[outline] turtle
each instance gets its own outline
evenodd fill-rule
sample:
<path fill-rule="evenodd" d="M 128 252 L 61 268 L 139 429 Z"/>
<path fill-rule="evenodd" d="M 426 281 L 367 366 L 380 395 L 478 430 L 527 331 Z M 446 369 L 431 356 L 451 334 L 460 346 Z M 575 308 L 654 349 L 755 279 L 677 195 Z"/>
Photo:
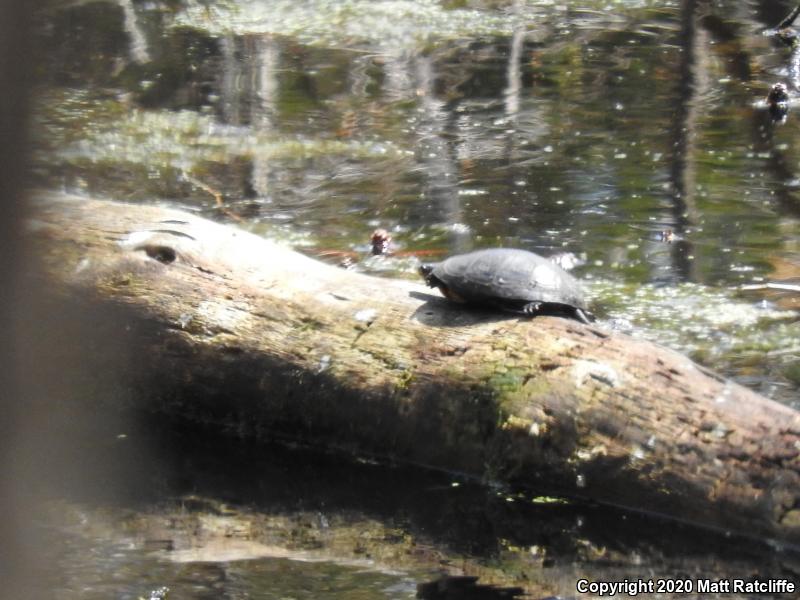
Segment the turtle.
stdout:
<path fill-rule="evenodd" d="M 765 101 L 767 105 L 772 120 L 776 122 L 783 123 L 786 119 L 789 109 L 790 99 L 786 85 L 782 83 L 775 83 L 771 88 Z"/>
<path fill-rule="evenodd" d="M 587 309 L 581 287 L 577 280 L 560 267 L 544 257 L 522 249 L 496 248 L 480 250 L 450 257 L 439 263 L 420 265 L 419 272 L 429 287 L 437 287 L 446 298 L 457 303 L 494 307 L 528 316 L 540 314 L 550 314 L 570 317 L 588 324 L 595 318 Z"/>

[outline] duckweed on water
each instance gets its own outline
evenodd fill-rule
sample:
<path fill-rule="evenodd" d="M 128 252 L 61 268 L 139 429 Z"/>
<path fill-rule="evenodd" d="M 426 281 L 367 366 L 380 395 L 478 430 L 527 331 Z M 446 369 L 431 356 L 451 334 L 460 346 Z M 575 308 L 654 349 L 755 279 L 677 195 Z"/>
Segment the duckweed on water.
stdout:
<path fill-rule="evenodd" d="M 732 299 L 729 290 L 718 290 L 697 284 L 687 283 L 669 286 L 649 284 L 639 285 L 621 285 L 606 281 L 595 281 L 590 285 L 597 302 L 607 310 L 607 318 L 616 328 L 638 337 L 642 337 L 672 348 L 730 376 L 747 381 L 748 372 L 755 366 L 769 373 L 768 382 L 763 383 L 760 391 L 791 404 L 798 405 L 796 393 L 790 384 L 800 350 L 800 321 L 796 312 L 775 309 L 769 306 Z"/>
<path fill-rule="evenodd" d="M 118 163 L 130 163 L 163 167 L 170 166 L 188 169 L 203 161 L 229 161 L 237 157 L 258 157 L 262 159 L 305 159 L 318 156 L 341 155 L 360 159 L 398 155 L 401 151 L 391 142 L 371 142 L 316 139 L 299 136 L 289 139 L 252 131 L 245 133 L 240 128 L 218 124 L 212 118 L 189 111 L 165 112 L 157 113 L 134 110 L 115 123 L 115 128 L 91 131 L 83 138 L 60 149 L 58 155 L 68 162 L 84 158 L 95 162 Z"/>
<path fill-rule="evenodd" d="M 204 3 L 190 2 L 186 10 L 178 15 L 175 24 L 200 28 L 218 34 L 234 32 L 238 34 L 263 33 L 293 36 L 304 43 L 318 45 L 336 45 L 345 42 L 369 42 L 384 45 L 417 47 L 419 43 L 432 38 L 462 37 L 466 35 L 495 35 L 510 34 L 517 20 L 522 23 L 540 13 L 534 3 L 523 3 L 520 14 L 512 15 L 460 8 L 449 9 L 437 0 L 396 0 L 377 2 L 370 0 L 309 0 L 303 3 L 292 0 L 277 0 L 267 3 L 251 0 L 216 3 L 211 10 Z"/>
<path fill-rule="evenodd" d="M 384 0 L 378 3 L 371 0 L 276 0 L 266 3 L 256 0 L 240 0 L 236 2 L 217 2 L 209 7 L 208 3 L 191 0 L 174 21 L 174 25 L 195 27 L 217 35 L 230 34 L 273 34 L 293 37 L 305 44 L 325 46 L 363 43 L 385 47 L 417 49 L 422 44 L 439 40 L 480 36 L 508 36 L 520 29 L 531 29 L 533 24 L 547 19 L 556 3 L 546 0 L 528 0 L 512 3 L 501 3 L 501 9 L 492 11 L 471 7 L 471 3 L 434 0 Z M 618 25 L 625 22 L 624 14 L 628 11 L 662 3 L 650 1 L 616 0 L 612 2 L 584 2 L 582 8 L 587 18 L 607 20 Z M 609 4 L 614 4 L 614 14 L 608 12 Z"/>

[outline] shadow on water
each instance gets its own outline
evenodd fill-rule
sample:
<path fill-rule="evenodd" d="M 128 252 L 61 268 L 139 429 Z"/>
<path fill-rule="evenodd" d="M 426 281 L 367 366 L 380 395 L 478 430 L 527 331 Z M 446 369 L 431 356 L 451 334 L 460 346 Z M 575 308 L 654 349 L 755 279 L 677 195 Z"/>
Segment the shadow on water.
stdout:
<path fill-rule="evenodd" d="M 480 584 L 477 577 L 461 576 L 444 576 L 434 581 L 420 584 L 417 589 L 417 597 L 423 600 L 499 600 L 519 598 L 525 596 L 524 588 L 514 587 L 500 588 L 496 586 Z"/>

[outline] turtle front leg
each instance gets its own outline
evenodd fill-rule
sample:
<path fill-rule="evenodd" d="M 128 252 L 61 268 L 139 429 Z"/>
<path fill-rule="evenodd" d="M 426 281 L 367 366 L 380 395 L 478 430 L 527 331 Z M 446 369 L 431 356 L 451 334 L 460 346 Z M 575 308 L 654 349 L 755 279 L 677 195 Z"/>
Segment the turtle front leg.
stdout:
<path fill-rule="evenodd" d="M 528 316 L 536 316 L 539 312 L 542 306 L 542 302 L 534 301 L 535 302 L 530 302 L 522 306 L 521 310 L 524 315 Z"/>
<path fill-rule="evenodd" d="M 584 310 L 576 307 L 574 311 L 577 319 L 581 322 L 587 324 L 591 324 L 591 320 Z"/>

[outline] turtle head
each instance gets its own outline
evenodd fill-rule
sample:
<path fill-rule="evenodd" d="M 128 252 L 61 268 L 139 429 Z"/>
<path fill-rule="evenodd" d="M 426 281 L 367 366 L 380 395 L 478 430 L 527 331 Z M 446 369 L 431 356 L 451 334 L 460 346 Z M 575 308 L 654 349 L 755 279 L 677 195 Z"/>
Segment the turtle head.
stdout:
<path fill-rule="evenodd" d="M 437 264 L 422 264 L 418 270 L 419 274 L 423 277 L 429 287 L 435 287 L 439 284 L 437 278 L 433 275 L 433 271 Z"/>
<path fill-rule="evenodd" d="M 766 101 L 770 116 L 773 122 L 780 123 L 785 123 L 790 105 L 790 98 L 786 86 L 782 83 L 777 83 L 772 86 L 768 95 Z"/>
<path fill-rule="evenodd" d="M 380 228 L 373 232 L 370 239 L 371 249 L 371 253 L 376 256 L 389 254 L 390 246 L 392 241 L 392 237 L 387 230 Z"/>
<path fill-rule="evenodd" d="M 787 88 L 785 84 L 779 82 L 774 84 L 771 88 L 766 100 L 768 104 L 773 105 L 782 102 L 789 102 L 789 96 Z"/>

